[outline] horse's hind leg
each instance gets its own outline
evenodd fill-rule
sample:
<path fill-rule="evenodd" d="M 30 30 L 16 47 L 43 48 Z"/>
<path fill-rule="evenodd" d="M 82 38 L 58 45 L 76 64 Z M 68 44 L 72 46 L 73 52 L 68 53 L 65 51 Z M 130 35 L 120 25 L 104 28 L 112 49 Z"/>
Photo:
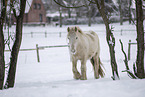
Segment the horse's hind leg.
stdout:
<path fill-rule="evenodd" d="M 74 79 L 80 79 L 81 77 L 81 76 L 77 69 L 77 60 L 73 60 L 72 63 L 72 70 L 74 75 Z"/>
<path fill-rule="evenodd" d="M 99 71 L 98 73 L 99 69 L 99 57 L 97 56 L 95 56 L 90 59 L 92 60 L 90 60 L 93 66 L 94 72 L 94 76 L 97 80 L 99 77 Z"/>
<path fill-rule="evenodd" d="M 81 80 L 87 80 L 86 71 L 86 61 L 83 61 L 82 59 L 81 64 Z"/>

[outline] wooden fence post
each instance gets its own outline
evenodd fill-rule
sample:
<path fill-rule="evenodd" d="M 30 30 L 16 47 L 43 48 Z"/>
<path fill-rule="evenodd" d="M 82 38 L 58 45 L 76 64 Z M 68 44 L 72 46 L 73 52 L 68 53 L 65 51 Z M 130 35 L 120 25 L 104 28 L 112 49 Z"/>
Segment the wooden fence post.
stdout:
<path fill-rule="evenodd" d="M 45 38 L 47 38 L 47 32 L 45 32 Z"/>
<path fill-rule="evenodd" d="M 33 38 L 33 32 L 31 32 L 31 38 Z"/>
<path fill-rule="evenodd" d="M 131 40 L 129 40 L 128 47 L 128 60 L 130 60 L 130 56 L 131 44 Z"/>
<path fill-rule="evenodd" d="M 61 32 L 59 32 L 59 37 L 61 37 Z"/>
<path fill-rule="evenodd" d="M 122 35 L 123 29 L 121 29 L 121 37 Z"/>
<path fill-rule="evenodd" d="M 40 62 L 39 52 L 39 48 L 37 43 L 36 45 L 36 49 L 37 55 L 37 61 Z"/>

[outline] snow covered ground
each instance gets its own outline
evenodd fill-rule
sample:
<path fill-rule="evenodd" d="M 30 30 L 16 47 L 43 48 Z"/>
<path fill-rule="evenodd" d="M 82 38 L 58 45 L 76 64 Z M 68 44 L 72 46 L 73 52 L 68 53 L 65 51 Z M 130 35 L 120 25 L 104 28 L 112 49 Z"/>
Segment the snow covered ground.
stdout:
<path fill-rule="evenodd" d="M 145 97 L 145 80 L 134 80 L 129 78 L 126 73 L 122 73 L 121 71 L 125 70 L 125 66 L 123 60 L 124 60 L 124 56 L 121 51 L 119 40 L 120 38 L 124 45 L 124 49 L 127 54 L 128 48 L 128 44 L 129 40 L 136 42 L 136 31 L 126 31 L 120 32 L 121 29 L 125 30 L 136 30 L 136 27 L 134 25 L 130 25 L 126 22 L 122 27 L 118 23 L 112 24 L 115 28 L 114 29 L 114 35 L 116 39 L 116 47 L 115 45 L 116 58 L 119 72 L 120 80 L 113 81 L 111 78 L 112 73 L 111 72 L 109 49 L 106 40 L 105 26 L 102 24 L 97 24 L 90 27 L 86 25 L 79 25 L 82 30 L 85 31 L 94 30 L 98 34 L 100 39 L 101 53 L 101 60 L 104 65 L 106 74 L 104 78 L 94 79 L 93 73 L 93 69 L 89 61 L 87 63 L 87 74 L 88 80 L 73 80 L 72 67 L 69 56 L 69 52 L 67 47 L 55 48 L 47 48 L 43 50 L 39 50 L 40 56 L 40 64 L 37 61 L 36 51 L 20 51 L 18 61 L 17 67 L 15 88 L 0 91 L 0 97 Z M 67 44 L 66 34 L 67 34 L 66 30 L 68 26 L 63 26 L 62 28 L 50 26 L 43 27 L 31 27 L 25 26 L 23 30 L 24 31 L 21 49 L 30 48 L 36 48 L 36 43 L 39 46 L 63 45 Z M 136 57 L 136 46 L 132 44 L 131 49 L 131 59 L 129 62 L 130 69 L 132 70 L 132 65 L 135 61 Z M 25 33 L 40 32 L 57 33 L 62 32 L 61 38 L 58 34 L 48 34 L 46 39 L 44 34 L 34 34 L 32 39 L 30 34 Z M 8 63 L 10 55 L 8 51 L 5 54 L 6 63 Z M 80 69 L 80 63 L 78 63 L 78 69 Z M 13 26 L 10 30 L 15 31 Z"/>

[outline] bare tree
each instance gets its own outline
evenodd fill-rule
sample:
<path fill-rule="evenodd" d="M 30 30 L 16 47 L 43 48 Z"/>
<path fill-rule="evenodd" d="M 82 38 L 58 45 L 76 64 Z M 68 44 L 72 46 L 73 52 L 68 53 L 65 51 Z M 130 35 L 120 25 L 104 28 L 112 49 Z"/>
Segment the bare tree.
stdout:
<path fill-rule="evenodd" d="M 60 17 L 59 15 L 60 20 L 59 18 L 59 24 L 61 28 L 62 26 L 62 7 L 59 7 L 59 11 Z"/>
<path fill-rule="evenodd" d="M 129 0 L 129 8 L 128 6 L 129 10 L 128 8 L 129 12 L 128 10 L 129 18 L 129 24 L 131 24 L 132 17 L 131 14 L 131 10 L 132 0 Z"/>
<path fill-rule="evenodd" d="M 121 41 L 120 39 L 120 41 L 122 49 L 122 51 L 125 56 L 125 62 L 124 60 L 126 67 L 125 73 L 126 71 L 130 77 L 134 79 L 138 79 L 137 78 L 141 79 L 145 78 L 144 65 L 144 35 L 143 20 L 143 14 L 142 5 L 143 7 L 142 2 L 142 0 L 136 0 L 136 20 L 137 18 L 136 22 L 137 22 L 136 26 L 137 32 L 137 57 L 136 64 L 135 62 L 133 66 L 134 72 L 133 74 L 129 69 L 128 62 L 126 54 L 123 49 L 123 45 Z"/>
<path fill-rule="evenodd" d="M 115 54 L 115 49 L 114 51 L 115 45 L 115 37 L 113 36 L 112 29 L 114 28 L 110 28 L 109 21 L 105 13 L 105 11 L 104 0 L 94 0 L 96 3 L 100 13 L 102 17 L 106 27 L 106 37 L 109 48 L 111 61 L 112 71 L 113 76 L 112 77 L 113 80 L 119 79 L 119 77 L 117 65 Z"/>
<path fill-rule="evenodd" d="M 4 21 L 6 17 L 6 12 L 7 4 L 7 0 L 2 0 L 1 3 L 1 11 L 0 15 L 1 13 L 0 18 L 0 90 L 3 89 L 4 78 L 5 74 L 5 67 L 4 52 L 5 47 L 4 40 L 4 36 L 3 31 Z"/>
<path fill-rule="evenodd" d="M 19 51 L 21 43 L 22 37 L 22 33 L 23 21 L 24 11 L 25 13 L 26 0 L 20 0 L 20 2 L 18 2 L 20 6 L 19 13 L 16 13 L 16 9 L 14 8 L 15 2 L 14 0 L 11 0 L 11 7 L 12 5 L 14 15 L 16 19 L 16 27 L 15 40 L 12 48 L 10 61 L 10 65 L 8 73 L 7 81 L 6 82 L 7 88 L 11 88 L 14 87 L 15 79 L 16 68 L 18 56 Z"/>
<path fill-rule="evenodd" d="M 68 17 L 71 18 L 71 10 L 72 9 L 68 8 Z M 71 0 L 68 0 L 69 4 L 71 3 Z"/>
<path fill-rule="evenodd" d="M 122 0 L 118 0 L 119 6 L 120 19 L 120 25 L 123 25 L 123 18 L 122 5 Z"/>
<path fill-rule="evenodd" d="M 145 78 L 144 67 L 144 35 L 143 20 L 143 13 L 142 4 L 142 0 L 135 0 L 136 4 L 136 17 L 137 21 L 136 19 L 137 23 L 136 27 L 137 29 L 137 58 L 136 62 L 137 70 L 137 76 L 140 78 Z"/>

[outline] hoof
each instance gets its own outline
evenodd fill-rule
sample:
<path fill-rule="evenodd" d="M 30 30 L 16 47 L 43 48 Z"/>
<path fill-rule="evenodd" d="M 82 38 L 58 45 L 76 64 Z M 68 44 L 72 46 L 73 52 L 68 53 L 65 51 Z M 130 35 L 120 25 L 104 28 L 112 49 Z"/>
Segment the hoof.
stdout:
<path fill-rule="evenodd" d="M 81 79 L 81 76 L 78 72 L 76 75 L 75 74 L 73 78 L 79 80 L 77 79 Z"/>
<path fill-rule="evenodd" d="M 80 80 L 87 80 L 87 78 L 85 77 L 81 77 Z"/>
<path fill-rule="evenodd" d="M 99 77 L 95 77 L 95 79 L 99 79 Z"/>
<path fill-rule="evenodd" d="M 79 77 L 74 76 L 73 78 L 77 80 L 79 80 L 81 78 Z"/>

